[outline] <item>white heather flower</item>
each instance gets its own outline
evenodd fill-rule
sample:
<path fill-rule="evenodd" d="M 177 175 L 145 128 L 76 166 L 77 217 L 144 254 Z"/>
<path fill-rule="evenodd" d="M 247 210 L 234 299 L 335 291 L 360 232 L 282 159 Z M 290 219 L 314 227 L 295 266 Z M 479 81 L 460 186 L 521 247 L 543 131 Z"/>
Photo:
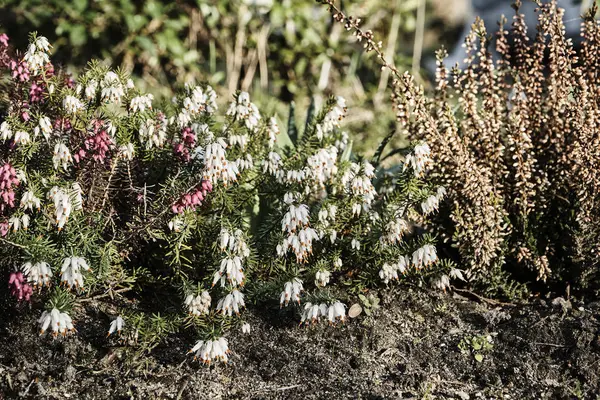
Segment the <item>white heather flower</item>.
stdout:
<path fill-rule="evenodd" d="M 246 147 L 248 143 L 249 138 L 248 135 L 231 135 L 229 138 L 229 143 L 231 146 L 235 146 L 235 145 L 239 146 L 242 151 L 245 150 Z"/>
<path fill-rule="evenodd" d="M 385 284 L 389 283 L 390 280 L 398 280 L 399 278 L 398 274 L 398 270 L 395 265 L 396 264 L 391 264 L 385 263 L 379 273 L 380 278 L 382 279 Z"/>
<path fill-rule="evenodd" d="M 138 96 L 133 98 L 130 103 L 130 110 L 135 113 L 139 111 L 142 112 L 148 109 L 152 110 L 152 102 L 155 97 L 151 94 L 145 94 L 147 95 Z"/>
<path fill-rule="evenodd" d="M 185 300 L 185 303 L 188 308 L 190 314 L 199 316 L 209 313 L 211 302 L 211 298 L 210 294 L 206 291 L 202 291 L 201 294 L 195 296 L 192 294 L 188 295 Z"/>
<path fill-rule="evenodd" d="M 353 215 L 360 215 L 361 210 L 368 211 L 377 193 L 371 179 L 374 178 L 374 167 L 367 161 L 363 161 L 362 164 L 351 163 L 349 168 L 344 173 L 341 178 L 341 182 L 354 197 L 361 201 L 357 207 L 356 202 L 353 206 Z"/>
<path fill-rule="evenodd" d="M 254 167 L 254 163 L 252 157 L 249 153 L 246 153 L 245 158 L 242 158 L 235 160 L 234 164 L 236 165 L 239 171 L 241 171 L 251 169 Z"/>
<path fill-rule="evenodd" d="M 31 138 L 29 133 L 24 131 L 17 131 L 14 136 L 14 143 L 16 144 L 23 145 L 27 144 L 31 142 Z"/>
<path fill-rule="evenodd" d="M 323 317 L 327 316 L 328 310 L 327 304 L 323 303 L 319 305 L 308 302 L 305 305 L 301 316 L 301 320 L 300 324 L 304 324 L 307 325 L 312 322 L 314 325 L 318 321 L 319 317 L 323 316 Z"/>
<path fill-rule="evenodd" d="M 242 326 L 242 333 L 249 334 L 251 330 L 251 327 L 249 323 L 244 323 Z"/>
<path fill-rule="evenodd" d="M 61 269 L 61 281 L 70 287 L 82 288 L 84 283 L 82 274 L 81 270 L 87 271 L 91 270 L 85 259 L 81 257 L 68 257 L 63 260 L 63 263 Z"/>
<path fill-rule="evenodd" d="M 203 114 L 212 114 L 217 110 L 216 97 L 216 93 L 211 86 L 206 86 L 206 88 L 202 88 L 201 86 L 194 86 L 186 84 L 186 90 L 188 97 L 184 98 L 183 103 L 184 110 L 181 111 L 188 114 L 187 118 L 182 117 L 177 119 L 183 120 Z"/>
<path fill-rule="evenodd" d="M 325 183 L 330 182 L 337 174 L 338 170 L 337 163 L 338 149 L 334 146 L 329 146 L 329 147 L 321 149 L 315 154 L 308 158 L 307 163 L 309 168 L 308 169 L 310 177 L 316 185 L 323 187 Z"/>
<path fill-rule="evenodd" d="M 304 262 L 312 252 L 312 242 L 315 240 L 319 240 L 319 236 L 313 228 L 305 227 L 296 232 L 291 232 L 288 237 L 287 236 L 279 246 L 278 244 L 277 252 L 279 256 L 284 256 L 290 247 L 295 254 L 297 262 Z"/>
<path fill-rule="evenodd" d="M 76 114 L 76 113 L 84 108 L 84 104 L 77 98 L 71 95 L 68 95 L 64 98 L 63 103 L 63 107 L 68 114 Z"/>
<path fill-rule="evenodd" d="M 446 191 L 445 187 L 441 186 L 439 187 L 438 187 L 436 195 L 437 195 L 438 201 L 441 201 L 446 195 Z"/>
<path fill-rule="evenodd" d="M 18 216 L 14 216 L 9 219 L 9 226 L 12 228 L 13 232 L 17 232 L 21 227 L 21 221 Z"/>
<path fill-rule="evenodd" d="M 431 150 L 428 144 L 423 141 L 414 147 L 413 153 L 407 155 L 405 159 L 404 166 L 404 171 L 409 167 L 413 168 L 414 173 L 417 177 L 421 176 L 425 171 L 432 163 L 431 154 Z"/>
<path fill-rule="evenodd" d="M 444 275 L 433 281 L 433 286 L 438 289 L 442 290 L 445 292 L 448 287 L 449 289 L 450 285 L 450 281 L 448 276 L 444 274 Z"/>
<path fill-rule="evenodd" d="M 351 248 L 354 250 L 360 250 L 360 243 L 355 237 L 351 242 Z"/>
<path fill-rule="evenodd" d="M 330 236 L 329 236 L 331 244 L 334 244 L 337 239 L 337 231 L 334 230 L 330 232 Z"/>
<path fill-rule="evenodd" d="M 116 331 L 119 335 L 124 325 L 124 321 L 121 316 L 117 316 L 110 324 L 109 328 L 108 335 L 109 336 Z"/>
<path fill-rule="evenodd" d="M 273 176 L 279 181 L 282 181 L 285 174 L 285 172 L 281 167 L 281 157 L 278 153 L 274 152 L 270 152 L 263 162 L 263 172 Z"/>
<path fill-rule="evenodd" d="M 167 137 L 167 125 L 164 121 L 157 124 L 157 121 L 152 119 L 147 119 L 146 121 L 141 123 L 139 129 L 140 141 L 145 144 L 146 149 L 149 150 L 155 147 L 161 147 L 165 144 Z"/>
<path fill-rule="evenodd" d="M 169 221 L 168 226 L 170 230 L 176 232 L 180 232 L 184 225 L 184 221 L 180 218 L 178 217 L 176 217 Z"/>
<path fill-rule="evenodd" d="M 340 122 L 344 117 L 347 109 L 346 102 L 344 98 L 339 95 L 336 99 L 336 104 L 332 108 L 325 116 L 322 123 L 316 126 L 316 134 L 318 139 L 321 140 L 326 136 L 328 136 L 335 128 L 340 126 Z"/>
<path fill-rule="evenodd" d="M 7 121 L 5 121 L 0 124 L 0 139 L 4 140 L 5 141 L 11 139 L 13 135 L 12 129 Z"/>
<path fill-rule="evenodd" d="M 85 88 L 85 92 L 84 94 L 86 99 L 88 100 L 92 100 L 96 98 L 98 87 L 98 83 L 96 80 L 92 79 L 87 84 Z"/>
<path fill-rule="evenodd" d="M 284 216 L 282 222 L 282 231 L 295 232 L 297 229 L 308 225 L 310 220 L 308 205 L 302 204 L 298 206 L 291 204 L 288 210 Z"/>
<path fill-rule="evenodd" d="M 242 260 L 238 255 L 233 257 L 228 257 L 224 258 L 221 262 L 219 271 L 215 272 L 212 285 L 214 286 L 216 283 L 220 281 L 222 287 L 225 287 L 227 282 L 234 286 L 239 286 L 243 285 L 244 279 L 244 275 L 242 265 Z"/>
<path fill-rule="evenodd" d="M 127 78 L 126 84 L 126 88 L 130 90 L 135 88 L 135 86 L 133 81 L 130 77 L 128 80 Z"/>
<path fill-rule="evenodd" d="M 56 223 L 60 231 L 63 228 L 69 217 L 72 210 L 72 205 L 71 200 L 66 192 L 60 189 L 55 186 L 50 190 L 49 194 L 49 198 L 53 201 L 56 213 Z"/>
<path fill-rule="evenodd" d="M 342 259 L 338 257 L 334 262 L 334 266 L 337 268 L 341 268 L 343 264 Z"/>
<path fill-rule="evenodd" d="M 268 145 L 269 149 L 273 149 L 275 142 L 276 144 L 277 137 L 280 133 L 280 129 L 279 128 L 275 117 L 271 117 L 268 124 L 267 128 L 267 132 L 269 136 L 268 141 Z"/>
<path fill-rule="evenodd" d="M 452 268 L 449 273 L 450 277 L 454 279 L 458 279 L 464 281 L 466 281 L 463 275 L 461 270 L 456 268 Z"/>
<path fill-rule="evenodd" d="M 235 162 L 227 161 L 226 154 L 227 143 L 221 138 L 219 138 L 206 146 L 203 157 L 204 165 L 204 179 L 209 180 L 214 186 L 220 179 L 226 187 L 231 183 L 237 181 L 239 170 Z"/>
<path fill-rule="evenodd" d="M 23 58 L 34 75 L 38 74 L 42 70 L 44 66 L 50 62 L 48 52 L 51 46 L 46 38 L 40 35 L 35 41 L 30 43 L 28 49 Z"/>
<path fill-rule="evenodd" d="M 315 276 L 315 285 L 318 286 L 324 287 L 329 283 L 331 275 L 331 272 L 327 270 L 318 270 Z"/>
<path fill-rule="evenodd" d="M 53 333 L 53 335 L 56 336 L 60 333 L 64 336 L 68 333 L 75 331 L 71 317 L 66 312 L 62 312 L 55 308 L 50 311 L 44 311 L 38 322 L 41 328 L 40 335 L 44 333 L 51 326 Z"/>
<path fill-rule="evenodd" d="M 327 317 L 330 324 L 334 324 L 338 321 L 344 322 L 346 318 L 345 305 L 338 301 L 337 301 L 329 305 L 327 313 Z"/>
<path fill-rule="evenodd" d="M 31 191 L 26 191 L 23 195 L 21 199 L 20 206 L 25 210 L 30 209 L 28 210 L 33 211 L 34 206 L 38 211 L 41 207 L 41 202 L 39 198 L 35 196 L 35 194 Z"/>
<path fill-rule="evenodd" d="M 239 315 L 240 309 L 245 307 L 244 297 L 242 293 L 235 289 L 223 299 L 220 299 L 217 305 L 217 310 L 221 312 L 224 315 L 232 316 L 235 311 L 235 315 Z"/>
<path fill-rule="evenodd" d="M 54 168 L 58 169 L 60 165 L 66 171 L 69 166 L 73 161 L 71 154 L 68 148 L 65 144 L 61 142 L 57 142 L 54 148 L 53 160 Z"/>
<path fill-rule="evenodd" d="M 300 295 L 303 290 L 302 280 L 295 278 L 291 281 L 289 281 L 284 284 L 284 289 L 280 297 L 280 306 L 287 306 L 291 300 L 300 304 Z"/>
<path fill-rule="evenodd" d="M 21 217 L 21 222 L 22 226 L 25 231 L 27 230 L 30 222 L 30 218 L 29 215 L 25 214 Z"/>
<path fill-rule="evenodd" d="M 26 262 L 22 267 L 23 272 L 26 277 L 28 282 L 30 282 L 35 286 L 49 286 L 50 280 L 53 274 L 47 262 L 38 262 L 34 264 L 31 262 Z"/>
<path fill-rule="evenodd" d="M 386 224 L 385 229 L 385 234 L 380 237 L 380 242 L 384 245 L 391 245 L 396 244 L 400 242 L 403 236 L 409 229 L 407 222 L 404 220 L 399 218 L 399 219 L 392 220 Z"/>
<path fill-rule="evenodd" d="M 120 146 L 119 149 L 119 156 L 124 159 L 128 161 L 132 161 L 135 155 L 135 151 L 134 146 L 131 142 L 128 143 Z"/>
<path fill-rule="evenodd" d="M 304 170 L 289 170 L 286 175 L 286 179 L 287 183 L 301 183 L 305 180 L 306 176 L 306 171 Z"/>
<path fill-rule="evenodd" d="M 425 266 L 429 266 L 437 261 L 437 255 L 435 246 L 428 244 L 420 248 L 413 253 L 412 262 L 416 269 L 419 269 Z"/>
<path fill-rule="evenodd" d="M 435 211 L 437 211 L 439 204 L 439 199 L 437 195 L 430 195 L 425 201 L 421 203 L 421 207 L 424 215 L 427 215 Z"/>
<path fill-rule="evenodd" d="M 228 116 L 233 116 L 234 121 L 238 121 L 243 120 L 247 128 L 253 131 L 256 130 L 261 118 L 258 108 L 254 104 L 250 102 L 249 94 L 246 92 L 240 92 L 235 101 L 231 103 L 227 113 Z"/>
<path fill-rule="evenodd" d="M 101 83 L 101 97 L 103 101 L 113 103 L 117 105 L 121 103 L 121 99 L 125 94 L 124 88 L 117 74 L 112 71 L 108 71 L 104 77 Z"/>
<path fill-rule="evenodd" d="M 41 133 L 45 139 L 49 139 L 50 136 L 52 132 L 52 127 L 50 119 L 47 117 L 41 117 L 39 121 L 39 125 L 34 128 L 34 137 L 36 137 Z"/>
<path fill-rule="evenodd" d="M 205 364 L 209 364 L 213 361 L 227 362 L 230 351 L 228 347 L 228 341 L 223 337 L 212 340 L 200 341 L 188 352 L 191 353 L 195 352 L 194 360 L 199 359 Z"/>

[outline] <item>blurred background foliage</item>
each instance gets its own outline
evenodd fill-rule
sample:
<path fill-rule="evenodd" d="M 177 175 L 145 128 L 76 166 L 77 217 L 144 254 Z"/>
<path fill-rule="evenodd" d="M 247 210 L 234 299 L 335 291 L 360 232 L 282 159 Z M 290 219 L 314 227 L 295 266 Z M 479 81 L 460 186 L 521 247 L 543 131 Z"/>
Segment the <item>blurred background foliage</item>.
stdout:
<path fill-rule="evenodd" d="M 0 18 L 0 29 L 7 33 L 17 48 L 26 49 L 28 32 L 36 30 L 55 45 L 53 60 L 71 70 L 81 69 L 93 57 L 113 67 L 119 67 L 132 74 L 139 87 L 158 96 L 170 97 L 176 87 L 189 80 L 207 81 L 220 90 L 221 101 L 228 101 L 231 93 L 238 89 L 250 91 L 254 101 L 267 110 L 276 112 L 285 120 L 290 101 L 306 104 L 313 96 L 317 99 L 332 93 L 346 97 L 350 108 L 347 125 L 354 134 L 355 144 L 359 150 L 374 151 L 374 143 L 395 127 L 394 117 L 385 90 L 389 76 L 386 71 L 381 73 L 373 54 L 365 55 L 361 46 L 340 24 L 334 23 L 326 8 L 313 0 L 180 0 L 176 1 L 162 0 L 136 1 L 131 0 L 4 0 Z M 401 69 L 420 74 L 419 64 L 449 38 L 455 38 L 467 11 L 467 0 L 344 0 L 342 6 L 348 14 L 362 18 L 364 29 L 372 29 L 384 43 L 385 54 Z"/>

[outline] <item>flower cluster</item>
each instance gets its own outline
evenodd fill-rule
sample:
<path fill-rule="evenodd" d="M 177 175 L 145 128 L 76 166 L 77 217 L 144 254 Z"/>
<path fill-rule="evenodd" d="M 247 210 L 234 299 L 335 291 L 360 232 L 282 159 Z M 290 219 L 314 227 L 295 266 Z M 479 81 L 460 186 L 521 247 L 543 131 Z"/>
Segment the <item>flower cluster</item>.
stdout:
<path fill-rule="evenodd" d="M 48 263 L 42 261 L 34 263 L 29 261 L 22 265 L 23 274 L 27 277 L 27 281 L 32 283 L 34 287 L 50 286 L 50 279 L 53 275 L 52 271 Z"/>
<path fill-rule="evenodd" d="M 29 70 L 33 72 L 33 74 L 38 74 L 46 64 L 48 64 L 50 60 L 48 54 L 51 47 L 48 41 L 45 37 L 40 36 L 34 39 L 30 44 L 25 54 L 23 59 L 27 64 Z"/>
<path fill-rule="evenodd" d="M 196 144 L 196 135 L 194 131 L 189 127 L 185 127 L 182 131 L 181 137 L 181 141 L 174 143 L 174 152 L 178 157 L 187 162 L 190 161 L 191 156 L 190 153 L 194 148 Z"/>
<path fill-rule="evenodd" d="M 235 311 L 235 315 L 239 315 L 241 309 L 245 307 L 244 295 L 236 289 L 235 289 L 223 298 L 219 300 L 217 306 L 217 310 L 221 312 L 224 315 L 232 316 Z"/>
<path fill-rule="evenodd" d="M 49 311 L 44 311 L 42 315 L 38 321 L 41 327 L 40 334 L 42 334 L 50 327 L 52 328 L 53 334 L 56 337 L 59 333 L 64 336 L 75 331 L 74 325 L 72 320 L 68 313 L 59 311 L 57 308 L 53 308 Z"/>
<path fill-rule="evenodd" d="M 243 270 L 243 262 L 250 254 L 250 250 L 247 244 L 242 231 L 238 229 L 232 232 L 226 228 L 222 228 L 219 237 L 219 246 L 220 250 L 225 256 L 221 261 L 219 270 L 215 272 L 212 284 L 213 288 L 218 281 L 223 288 L 227 282 L 233 286 L 243 286 L 245 277 Z"/>
<path fill-rule="evenodd" d="M 231 103 L 226 115 L 232 116 L 236 121 L 238 120 L 243 121 L 246 127 L 251 130 L 255 130 L 257 127 L 261 118 L 258 108 L 254 104 L 250 102 L 250 98 L 248 92 L 241 92 L 236 96 L 236 101 Z"/>
<path fill-rule="evenodd" d="M 63 263 L 61 269 L 61 281 L 69 287 L 83 288 L 83 277 L 81 273 L 81 270 L 87 271 L 91 270 L 85 259 L 78 257 L 68 257 L 63 260 Z"/>
<path fill-rule="evenodd" d="M 293 280 L 285 283 L 283 291 L 280 296 L 280 306 L 287 306 L 291 300 L 296 303 L 300 304 L 300 295 L 303 290 L 303 282 L 298 278 L 294 278 Z"/>
<path fill-rule="evenodd" d="M 212 191 L 213 187 L 210 181 L 202 181 L 200 185 L 191 192 L 185 194 L 176 202 L 172 206 L 172 211 L 177 214 L 181 214 L 188 210 L 194 210 L 202 204 L 208 193 Z"/>
<path fill-rule="evenodd" d="M 228 345 L 228 341 L 223 337 L 212 340 L 200 340 L 188 353 L 195 353 L 194 359 L 199 359 L 205 364 L 209 364 L 213 361 L 227 362 L 230 351 Z"/>
<path fill-rule="evenodd" d="M 15 168 L 8 162 L 0 167 L 0 211 L 4 211 L 6 207 L 14 207 L 15 203 L 15 189 L 19 186 L 20 182 L 17 176 Z"/>
<path fill-rule="evenodd" d="M 206 291 L 202 291 L 201 293 L 195 296 L 192 294 L 188 295 L 185 300 L 185 304 L 189 310 L 190 314 L 198 316 L 203 315 L 208 313 L 210 308 L 211 302 L 211 298 L 210 294 Z"/>
<path fill-rule="evenodd" d="M 95 121 L 92 135 L 86 138 L 82 148 L 72 156 L 75 162 L 79 163 L 91 153 L 93 160 L 99 163 L 104 163 L 106 160 L 108 151 L 114 147 L 113 140 L 109 135 L 106 129 L 102 127 L 102 123 L 99 121 Z"/>
<path fill-rule="evenodd" d="M 9 280 L 8 284 L 11 295 L 15 297 L 19 301 L 25 301 L 30 302 L 33 291 L 32 287 L 27 283 L 25 282 L 25 278 L 21 271 L 17 272 L 12 272 L 9 277 Z"/>
<path fill-rule="evenodd" d="M 247 303 L 258 301 L 262 293 L 270 293 L 305 325 L 326 319 L 331 325 L 346 321 L 346 305 L 360 280 L 362 286 L 380 285 L 410 274 L 446 290 L 445 280 L 441 284 L 430 278 L 444 276 L 455 279 L 447 264 L 439 263 L 432 237 L 419 238 L 419 229 L 408 228 L 427 220 L 427 216 L 437 209 L 445 190 L 435 192 L 423 174 L 404 173 L 398 168 L 386 172 L 377 159 L 369 161 L 353 151 L 347 134 L 338 128 L 348 111 L 343 97 L 328 99 L 323 110 L 313 113 L 303 132 L 292 134 L 293 123 L 287 133 L 277 125 L 277 116 L 263 117 L 247 92 L 237 92 L 223 116 L 218 114 L 216 92 L 210 86 L 188 84 L 164 110 L 153 106 L 153 95 L 141 93 L 124 73 L 113 72 L 99 63 L 92 62 L 82 75 L 74 78 L 45 61 L 40 54 L 48 54 L 44 41 L 36 37 L 27 65 L 15 75 L 7 63 L 0 62 L 8 78 L 8 98 L 16 100 L 0 125 L 0 234 L 5 238 L 8 257 L 0 265 L 7 273 L 13 269 L 12 260 L 26 260 L 19 271 L 10 276 L 10 291 L 17 299 L 45 301 L 47 310 L 40 319 L 42 333 L 51 327 L 56 336 L 74 330 L 71 307 L 82 298 L 96 296 L 116 315 L 127 316 L 128 345 L 150 349 L 167 334 L 183 328 L 196 330 L 201 339 L 192 350 L 200 361 L 228 361 L 228 341 L 224 337 L 231 327 L 241 327 L 244 334 L 251 331 L 241 318 Z M 423 170 L 431 162 L 427 144 L 417 144 L 410 168 Z M 121 301 L 125 290 L 134 302 L 152 293 L 160 310 L 128 307 L 129 301 Z M 181 310 L 173 310 L 166 293 L 183 293 Z M 108 335 L 123 331 L 125 320 L 119 316 L 111 321 Z M 169 286 L 165 291 L 155 291 L 155 282 Z M 183 319 L 174 312 L 190 314 Z"/>
<path fill-rule="evenodd" d="M 432 165 L 431 150 L 428 144 L 424 142 L 421 142 L 414 147 L 413 153 L 408 154 L 405 159 L 404 165 L 404 169 L 411 168 L 417 177 L 422 176 L 428 168 Z"/>
<path fill-rule="evenodd" d="M 346 319 L 345 305 L 340 302 L 335 302 L 328 305 L 326 303 L 314 304 L 309 302 L 304 305 L 304 308 L 301 318 L 301 324 L 316 324 L 321 317 L 328 320 L 329 324 L 334 324 L 339 321 L 343 323 Z"/>

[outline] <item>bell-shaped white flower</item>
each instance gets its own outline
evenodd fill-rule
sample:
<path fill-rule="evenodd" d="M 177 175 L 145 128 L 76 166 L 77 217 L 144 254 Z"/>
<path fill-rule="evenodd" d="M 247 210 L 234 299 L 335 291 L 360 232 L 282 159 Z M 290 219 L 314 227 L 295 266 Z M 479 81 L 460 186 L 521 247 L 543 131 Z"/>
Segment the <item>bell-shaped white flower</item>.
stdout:
<path fill-rule="evenodd" d="M 72 319 L 66 312 L 62 312 L 55 308 L 51 309 L 53 310 L 48 311 L 44 311 L 38 322 L 40 325 L 40 335 L 42 334 L 50 327 L 52 328 L 53 334 L 56 337 L 59 333 L 64 336 L 75 331 Z"/>
<path fill-rule="evenodd" d="M 110 324 L 108 334 L 107 336 L 109 336 L 116 331 L 119 335 L 120 334 L 122 330 L 124 325 L 124 321 L 122 317 L 121 316 L 117 316 Z"/>
<path fill-rule="evenodd" d="M 221 312 L 222 314 L 230 316 L 235 312 L 235 314 L 239 315 L 240 309 L 245 307 L 244 297 L 242 293 L 235 289 L 224 298 L 220 300 L 217 305 L 217 310 Z"/>
<path fill-rule="evenodd" d="M 195 353 L 194 360 L 198 359 L 205 364 L 209 364 L 214 361 L 220 361 L 226 363 L 228 360 L 228 355 L 230 352 L 228 345 L 228 341 L 223 337 L 212 340 L 202 340 L 196 343 L 196 344 L 188 353 Z"/>
<path fill-rule="evenodd" d="M 33 286 L 40 287 L 45 285 L 48 286 L 50 285 L 50 279 L 53 275 L 48 263 L 42 261 L 34 263 L 29 261 L 22 265 L 23 274 L 27 277 L 28 282 L 32 282 Z"/>
<path fill-rule="evenodd" d="M 91 270 L 86 260 L 81 257 L 68 257 L 63 260 L 63 263 L 61 269 L 61 281 L 70 287 L 82 288 L 84 283 L 83 276 L 81 270 L 87 271 Z"/>
<path fill-rule="evenodd" d="M 185 302 L 186 305 L 190 314 L 198 316 L 206 314 L 210 311 L 211 299 L 211 295 L 206 291 L 204 291 L 199 294 L 195 296 L 191 294 L 186 297 Z"/>
<path fill-rule="evenodd" d="M 283 292 L 281 293 L 280 300 L 280 306 L 282 307 L 283 305 L 287 306 L 291 300 L 299 304 L 300 304 L 300 295 L 303 290 L 302 280 L 298 278 L 294 278 L 293 280 L 285 283 Z"/>

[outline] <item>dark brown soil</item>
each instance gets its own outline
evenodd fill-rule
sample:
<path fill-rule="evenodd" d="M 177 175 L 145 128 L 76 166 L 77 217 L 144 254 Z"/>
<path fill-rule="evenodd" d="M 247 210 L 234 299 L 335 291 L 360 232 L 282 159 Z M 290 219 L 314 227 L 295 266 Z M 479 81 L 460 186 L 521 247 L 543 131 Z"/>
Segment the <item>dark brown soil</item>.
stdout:
<path fill-rule="evenodd" d="M 437 294 L 406 287 L 396 287 L 393 291 L 384 293 L 381 307 L 372 318 L 362 314 L 342 327 L 298 328 L 294 319 L 276 308 L 246 311 L 245 318 L 252 324 L 252 334 L 244 335 L 237 331 L 227 335 L 233 352 L 229 365 L 203 367 L 185 354 L 193 343 L 181 337 L 171 338 L 153 351 L 149 357 L 135 369 L 118 357 L 121 349 L 105 338 L 106 321 L 99 321 L 92 308 L 86 311 L 88 316 L 79 315 L 77 336 L 54 341 L 36 336 L 37 310 L 27 312 L 0 328 L 0 398 L 73 399 L 113 399 L 117 398 L 162 399 L 452 399 L 596 399 L 600 390 L 600 344 L 598 336 L 600 325 L 600 302 L 582 305 L 559 299 L 549 302 L 538 300 L 526 305 L 495 307 L 456 295 Z M 473 337 L 487 338 L 492 337 L 491 349 L 478 351 L 470 344 Z M 482 361 L 476 361 L 475 354 L 483 355 Z"/>

